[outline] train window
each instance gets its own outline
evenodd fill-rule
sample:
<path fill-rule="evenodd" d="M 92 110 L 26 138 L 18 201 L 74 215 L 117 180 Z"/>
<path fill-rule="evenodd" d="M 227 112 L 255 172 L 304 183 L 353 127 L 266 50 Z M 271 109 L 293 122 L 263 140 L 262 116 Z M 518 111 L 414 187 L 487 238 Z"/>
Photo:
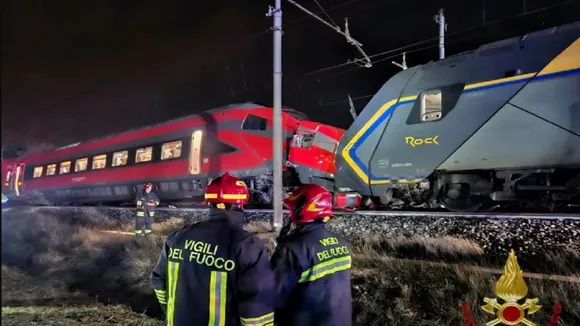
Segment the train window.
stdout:
<path fill-rule="evenodd" d="M 113 167 L 118 166 L 122 166 L 127 164 L 128 154 L 128 150 L 123 150 L 125 151 L 121 151 L 113 153 L 113 158 L 112 165 Z"/>
<path fill-rule="evenodd" d="M 181 157 L 182 141 L 174 141 L 172 142 L 164 143 L 162 146 L 161 160 L 171 159 Z"/>
<path fill-rule="evenodd" d="M 315 133 L 307 133 L 295 136 L 293 146 L 295 147 L 310 148 L 313 143 L 315 137 Z"/>
<path fill-rule="evenodd" d="M 71 161 L 60 162 L 60 167 L 59 174 L 65 174 L 70 172 L 71 165 Z"/>
<path fill-rule="evenodd" d="M 106 154 L 102 154 L 93 157 L 92 169 L 94 170 L 98 169 L 102 169 L 106 167 L 106 162 L 107 156 Z"/>
<path fill-rule="evenodd" d="M 46 174 L 47 176 L 51 175 L 55 175 L 56 171 L 56 164 L 49 164 L 47 167 Z"/>
<path fill-rule="evenodd" d="M 248 114 L 245 119 L 242 125 L 242 129 L 247 130 L 266 130 L 267 124 L 267 120 L 264 118 L 259 117 L 254 115 Z"/>
<path fill-rule="evenodd" d="M 430 90 L 421 94 L 421 120 L 426 122 L 431 121 L 439 121 L 442 117 L 442 92 L 439 90 Z"/>
<path fill-rule="evenodd" d="M 136 153 L 135 162 L 137 163 L 151 161 L 152 157 L 152 151 L 153 147 L 151 146 L 149 147 L 141 148 L 137 149 Z"/>
<path fill-rule="evenodd" d="M 88 158 L 83 158 L 76 160 L 75 167 L 75 172 L 78 172 L 87 170 L 88 160 Z"/>
<path fill-rule="evenodd" d="M 34 170 L 33 174 L 33 178 L 37 178 L 42 176 L 43 170 L 43 166 L 37 166 L 39 167 L 35 167 Z"/>

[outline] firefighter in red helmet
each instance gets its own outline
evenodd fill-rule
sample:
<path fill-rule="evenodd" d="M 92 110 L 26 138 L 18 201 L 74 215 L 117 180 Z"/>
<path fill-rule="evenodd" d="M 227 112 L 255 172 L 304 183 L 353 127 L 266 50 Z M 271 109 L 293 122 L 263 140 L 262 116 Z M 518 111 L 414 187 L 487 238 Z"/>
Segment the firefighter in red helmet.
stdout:
<path fill-rule="evenodd" d="M 154 219 L 155 213 L 155 207 L 159 205 L 160 201 L 156 194 L 152 192 L 153 185 L 150 183 L 146 183 L 143 187 L 142 191 L 138 193 L 135 200 L 136 202 L 136 220 L 135 235 L 141 235 L 143 231 L 143 226 L 145 226 L 145 235 L 151 233 L 151 219 Z"/>
<path fill-rule="evenodd" d="M 290 220 L 295 228 L 286 235 L 281 233 L 276 249 L 271 259 L 271 265 L 275 272 L 276 292 L 275 325 L 280 326 L 352 326 L 352 303 L 350 277 L 351 259 L 351 247 L 350 243 L 326 229 L 326 223 L 333 216 L 332 207 L 332 194 L 320 185 L 308 184 L 300 187 L 284 200 L 284 204 L 290 211 Z"/>
<path fill-rule="evenodd" d="M 267 252 L 264 245 L 256 235 L 243 230 L 244 217 L 242 209 L 249 199 L 249 192 L 244 182 L 228 173 L 209 182 L 205 194 L 206 202 L 210 203 L 209 219 L 195 224 L 186 225 L 181 229 L 169 234 L 159 259 L 152 273 L 152 284 L 158 300 L 166 314 L 167 325 L 212 325 L 219 326 L 258 325 L 269 326 L 273 325 L 275 291 L 273 273 L 269 264 Z"/>

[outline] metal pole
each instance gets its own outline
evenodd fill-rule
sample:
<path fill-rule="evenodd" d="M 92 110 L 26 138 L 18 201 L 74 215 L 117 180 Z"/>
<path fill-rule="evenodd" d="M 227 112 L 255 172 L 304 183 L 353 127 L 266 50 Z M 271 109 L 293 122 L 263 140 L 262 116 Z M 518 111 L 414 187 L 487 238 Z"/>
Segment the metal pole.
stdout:
<path fill-rule="evenodd" d="M 445 23 L 444 10 L 440 8 L 438 17 L 439 23 L 439 59 L 444 59 L 445 57 L 445 49 L 444 44 L 445 32 L 445 28 L 446 24 Z"/>
<path fill-rule="evenodd" d="M 268 15 L 273 17 L 273 76 L 273 204 L 273 227 L 277 232 L 281 229 L 283 222 L 282 191 L 283 191 L 282 168 L 283 161 L 282 152 L 283 139 L 282 120 L 282 21 L 281 0 L 275 0 L 275 8 L 270 7 Z"/>

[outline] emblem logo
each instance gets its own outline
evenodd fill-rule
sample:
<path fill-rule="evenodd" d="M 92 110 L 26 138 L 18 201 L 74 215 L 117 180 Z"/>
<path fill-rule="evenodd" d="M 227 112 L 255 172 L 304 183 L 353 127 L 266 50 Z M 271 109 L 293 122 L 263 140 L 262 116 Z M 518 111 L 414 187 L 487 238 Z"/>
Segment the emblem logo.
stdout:
<path fill-rule="evenodd" d="M 539 298 L 527 299 L 523 304 L 517 303 L 528 295 L 528 290 L 527 286 L 523 278 L 523 273 L 518 263 L 514 250 L 512 249 L 508 257 L 501 276 L 495 286 L 494 292 L 496 296 L 502 299 L 503 303 L 500 303 L 497 298 L 484 298 L 485 305 L 480 307 L 482 310 L 497 317 L 496 319 L 486 323 L 486 326 L 492 326 L 500 324 L 507 325 L 514 325 L 523 324 L 529 326 L 536 326 L 536 324 L 526 318 L 526 315 L 530 315 L 540 310 L 542 306 L 538 305 Z"/>
<path fill-rule="evenodd" d="M 439 135 L 436 135 L 436 136 L 424 138 L 415 138 L 411 136 L 409 136 L 405 137 L 405 143 L 411 145 L 409 146 L 415 147 L 426 144 L 432 144 L 439 145 L 438 140 Z"/>

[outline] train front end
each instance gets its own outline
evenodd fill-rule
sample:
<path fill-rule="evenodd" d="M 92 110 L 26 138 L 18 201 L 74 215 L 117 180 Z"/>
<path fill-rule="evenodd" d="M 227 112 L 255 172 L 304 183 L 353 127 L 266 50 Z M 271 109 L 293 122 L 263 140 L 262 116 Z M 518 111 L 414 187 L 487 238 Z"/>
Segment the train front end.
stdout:
<path fill-rule="evenodd" d="M 307 120 L 300 121 L 295 133 L 290 141 L 287 166 L 295 172 L 295 176 L 301 184 L 305 184 L 312 183 L 321 185 L 330 190 L 335 189 L 334 181 L 336 169 L 335 163 L 336 153 L 340 139 L 345 132 L 345 130 L 325 124 Z"/>

